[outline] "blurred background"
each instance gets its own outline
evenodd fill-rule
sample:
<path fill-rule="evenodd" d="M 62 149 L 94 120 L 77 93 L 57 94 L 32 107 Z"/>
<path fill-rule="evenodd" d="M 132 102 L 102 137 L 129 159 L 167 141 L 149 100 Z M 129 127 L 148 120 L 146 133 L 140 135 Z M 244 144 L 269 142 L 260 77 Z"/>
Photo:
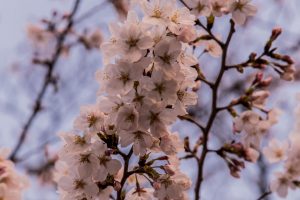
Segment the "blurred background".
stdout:
<path fill-rule="evenodd" d="M 81 1 L 78 11 L 74 14 L 72 27 L 64 34 L 64 30 L 68 23 L 68 17 L 74 4 L 75 0 L 12 0 L 8 1 L 0 0 L 0 147 L 15 148 L 25 128 L 26 136 L 14 158 L 19 169 L 31 177 L 30 187 L 24 196 L 24 200 L 54 200 L 58 199 L 51 177 L 53 166 L 60 143 L 57 132 L 72 130 L 72 122 L 78 113 L 81 105 L 90 104 L 96 101 L 98 85 L 94 77 L 94 73 L 103 66 L 99 44 L 109 36 L 108 23 L 123 19 L 129 8 L 127 0 L 87 0 Z M 230 47 L 228 63 L 235 64 L 245 61 L 251 52 L 261 52 L 274 27 L 282 27 L 283 33 L 275 44 L 279 49 L 280 53 L 291 55 L 296 61 L 296 69 L 299 70 L 300 35 L 300 0 L 252 0 L 258 8 L 258 14 L 254 17 L 249 19 L 244 26 L 238 28 Z M 239 180 L 231 177 L 224 161 L 213 155 L 208 157 L 208 161 L 205 166 L 205 180 L 202 194 L 205 200 L 229 199 L 234 200 L 254 200 L 267 190 L 271 178 L 272 172 L 281 167 L 276 165 L 271 166 L 262 159 L 256 164 L 248 163 Z M 279 81 L 279 77 L 274 73 L 275 78 L 271 88 L 271 95 L 267 107 L 277 107 L 284 111 L 280 119 L 280 123 L 273 128 L 267 137 L 286 138 L 293 127 L 293 114 L 296 104 L 296 94 L 300 92 L 299 83 L 300 73 L 297 71 L 295 83 Z M 250 83 L 254 73 L 251 69 L 243 74 L 231 71 L 224 77 L 220 104 L 225 105 L 233 98 L 239 96 Z M 216 121 L 212 131 L 212 140 L 216 141 L 209 146 L 216 148 L 225 141 L 230 141 L 234 137 L 232 133 L 232 120 L 225 112 Z M 199 98 L 198 105 L 191 108 L 190 113 L 198 120 L 205 121 L 210 111 L 207 108 L 210 100 L 209 89 L 204 84 L 199 91 Z M 219 61 L 206 54 L 199 58 L 200 66 L 209 79 L 213 80 Z M 198 128 L 188 122 L 178 121 L 172 129 L 179 132 L 183 139 L 186 135 L 192 137 L 200 134 Z M 214 33 L 219 34 L 221 38 L 225 38 L 229 25 L 229 17 L 216 20 Z M 193 166 L 193 161 L 183 161 L 182 169 L 191 177 L 196 176 Z M 57 46 L 61 46 L 59 57 L 50 65 L 44 60 L 51 60 L 52 51 L 57 50 Z M 289 200 L 300 200 L 300 191 L 290 192 Z M 61 45 L 56 43 L 55 36 L 65 35 Z M 42 94 L 42 98 L 38 98 L 44 85 L 47 89 Z M 279 199 L 274 194 L 267 199 Z M 51 76 L 47 76 L 51 67 Z"/>

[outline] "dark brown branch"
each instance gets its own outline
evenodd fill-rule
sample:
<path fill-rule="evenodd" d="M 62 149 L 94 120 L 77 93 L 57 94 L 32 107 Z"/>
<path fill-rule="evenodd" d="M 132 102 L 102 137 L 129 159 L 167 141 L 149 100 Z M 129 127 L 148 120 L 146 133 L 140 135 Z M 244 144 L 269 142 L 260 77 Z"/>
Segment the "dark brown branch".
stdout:
<path fill-rule="evenodd" d="M 43 84 L 39 92 L 35 101 L 33 110 L 27 121 L 24 126 L 17 143 L 11 154 L 9 158 L 13 161 L 17 162 L 17 154 L 25 141 L 29 130 L 37 116 L 42 109 L 42 103 L 46 93 L 48 87 L 51 85 L 53 76 L 53 72 L 57 62 L 63 50 L 63 46 L 68 33 L 69 33 L 73 26 L 73 18 L 76 13 L 78 10 L 81 0 L 76 0 L 74 4 L 73 8 L 68 18 L 68 22 L 66 27 L 65 28 L 57 37 L 56 51 L 55 52 L 51 60 L 45 62 L 45 64 L 47 68 L 47 73 L 45 74 Z"/>
<path fill-rule="evenodd" d="M 203 134 L 203 139 L 202 137 L 203 145 L 202 151 L 198 164 L 198 174 L 196 183 L 195 188 L 195 200 L 199 200 L 200 198 L 201 187 L 203 180 L 203 171 L 206 155 L 207 157 L 208 149 L 208 137 L 214 121 L 217 115 L 218 111 L 217 107 L 218 97 L 218 89 L 226 69 L 226 61 L 228 48 L 232 37 L 235 30 L 234 25 L 235 27 L 234 21 L 230 20 L 231 26 L 225 45 L 222 45 L 222 57 L 220 70 L 217 78 L 212 88 L 212 98 L 211 113 Z"/>
<path fill-rule="evenodd" d="M 183 116 L 178 116 L 179 119 L 188 121 L 194 124 L 203 131 L 205 130 L 204 126 L 194 120 L 191 116 L 187 115 Z"/>
<path fill-rule="evenodd" d="M 121 154 L 122 158 L 123 156 L 124 161 L 124 165 L 123 176 L 121 180 L 121 187 L 117 193 L 117 200 L 122 200 L 122 191 L 125 183 L 127 179 L 132 173 L 130 173 L 128 172 L 129 162 L 131 157 L 133 153 L 133 146 L 130 151 L 127 155 L 125 154 Z"/>
<path fill-rule="evenodd" d="M 268 191 L 264 193 L 256 200 L 263 200 L 268 196 L 273 193 L 270 191 Z"/>

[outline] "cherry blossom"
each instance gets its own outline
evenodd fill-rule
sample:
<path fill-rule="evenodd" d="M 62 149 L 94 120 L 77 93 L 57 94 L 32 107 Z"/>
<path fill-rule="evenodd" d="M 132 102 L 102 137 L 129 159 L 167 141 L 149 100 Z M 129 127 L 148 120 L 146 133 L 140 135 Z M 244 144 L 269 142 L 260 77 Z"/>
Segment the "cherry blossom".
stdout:
<path fill-rule="evenodd" d="M 192 9 L 191 12 L 193 14 L 198 17 L 199 16 L 209 16 L 211 13 L 211 7 L 210 0 L 187 0 L 186 2 L 188 6 Z"/>
<path fill-rule="evenodd" d="M 9 149 L 1 148 L 0 151 L 0 199 L 7 200 L 15 200 L 22 199 L 22 192 L 27 188 L 29 184 L 27 179 L 25 177 L 18 174 L 15 168 L 15 164 L 11 161 L 7 159 L 8 155 L 9 155 L 10 151 Z"/>
<path fill-rule="evenodd" d="M 264 148 L 263 150 L 264 154 L 268 159 L 271 163 L 280 161 L 285 159 L 286 158 L 286 154 L 289 146 L 288 142 L 281 142 L 275 139 L 273 139 L 269 142 L 269 146 Z"/>
<path fill-rule="evenodd" d="M 232 17 L 235 22 L 236 23 L 240 25 L 244 24 L 246 20 L 247 16 L 251 16 L 255 15 L 257 11 L 256 7 L 251 4 L 250 5 L 251 0 L 235 0 L 231 5 L 229 10 L 230 10 L 231 14 L 232 12 Z"/>

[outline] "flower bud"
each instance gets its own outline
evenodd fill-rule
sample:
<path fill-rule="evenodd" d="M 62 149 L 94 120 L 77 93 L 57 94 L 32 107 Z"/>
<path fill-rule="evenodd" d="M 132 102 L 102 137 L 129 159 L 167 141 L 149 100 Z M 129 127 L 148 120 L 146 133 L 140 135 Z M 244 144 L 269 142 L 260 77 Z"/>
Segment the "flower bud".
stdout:
<path fill-rule="evenodd" d="M 289 56 L 288 55 L 284 55 L 283 57 L 282 55 L 282 59 L 285 63 L 286 62 L 291 65 L 295 63 L 294 62 L 293 59 Z"/>
<path fill-rule="evenodd" d="M 272 40 L 272 41 L 276 40 L 281 33 L 282 33 L 282 29 L 280 27 L 276 27 L 278 28 L 274 28 L 272 31 L 272 34 L 270 40 Z"/>
<path fill-rule="evenodd" d="M 176 170 L 173 166 L 169 165 L 165 165 L 164 167 L 163 165 L 163 168 L 167 174 L 171 175 L 172 177 L 174 175 Z"/>
<path fill-rule="evenodd" d="M 194 41 L 197 37 L 197 33 L 194 27 L 192 26 L 185 26 L 180 33 L 180 35 L 178 37 L 179 40 L 185 43 L 188 43 Z"/>
<path fill-rule="evenodd" d="M 251 162 L 256 163 L 258 158 L 259 158 L 259 152 L 256 150 L 252 148 L 250 148 L 246 149 L 246 151 L 245 160 Z"/>
<path fill-rule="evenodd" d="M 120 182 L 116 181 L 115 180 L 114 185 L 113 187 L 115 191 L 119 191 L 121 189 L 121 185 Z"/>
<path fill-rule="evenodd" d="M 159 190 L 161 188 L 161 184 L 159 182 L 155 182 L 153 183 L 153 187 L 155 190 Z"/>
<path fill-rule="evenodd" d="M 272 77 L 267 77 L 266 79 L 262 80 L 259 84 L 260 87 L 268 87 L 271 83 L 273 79 Z"/>
<path fill-rule="evenodd" d="M 191 89 L 195 92 L 196 92 L 200 89 L 201 83 L 201 81 L 199 80 L 195 82 L 195 86 Z"/>
<path fill-rule="evenodd" d="M 251 100 L 254 105 L 259 106 L 264 106 L 267 99 L 270 95 L 270 92 L 268 91 L 260 90 L 262 91 L 257 91 L 252 94 L 251 96 Z"/>

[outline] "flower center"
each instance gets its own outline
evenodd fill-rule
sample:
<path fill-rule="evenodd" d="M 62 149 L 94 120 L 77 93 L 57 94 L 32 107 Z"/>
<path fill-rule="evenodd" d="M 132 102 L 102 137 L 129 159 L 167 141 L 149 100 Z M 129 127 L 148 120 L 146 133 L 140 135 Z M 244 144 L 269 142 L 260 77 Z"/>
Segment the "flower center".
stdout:
<path fill-rule="evenodd" d="M 159 114 L 161 113 L 156 113 L 150 112 L 150 118 L 149 116 L 150 121 L 150 125 L 152 125 L 154 122 L 159 121 Z"/>
<path fill-rule="evenodd" d="M 203 10 L 205 6 L 203 5 L 199 2 L 196 8 L 199 13 Z"/>
<path fill-rule="evenodd" d="M 87 116 L 87 120 L 89 128 L 95 125 L 97 121 L 97 117 L 92 113 L 88 115 Z"/>
<path fill-rule="evenodd" d="M 140 39 L 135 39 L 131 37 L 126 41 L 126 43 L 129 47 L 129 49 L 136 46 L 139 40 Z"/>
<path fill-rule="evenodd" d="M 130 114 L 126 117 L 126 121 L 133 122 L 134 122 L 135 118 L 135 115 L 132 113 Z"/>
<path fill-rule="evenodd" d="M 90 158 L 90 154 L 80 154 L 80 160 L 79 158 L 80 163 L 90 163 L 89 156 Z"/>
<path fill-rule="evenodd" d="M 160 59 L 165 63 L 170 65 L 171 63 L 171 59 L 172 57 L 166 53 L 162 56 L 160 56 Z"/>
<path fill-rule="evenodd" d="M 151 17 L 157 18 L 161 18 L 162 17 L 162 13 L 160 9 L 159 8 L 155 8 L 153 11 L 153 13 Z"/>
<path fill-rule="evenodd" d="M 158 92 L 161 96 L 162 94 L 165 90 L 166 89 L 163 83 L 155 83 L 155 86 L 154 91 Z"/>
<path fill-rule="evenodd" d="M 75 136 L 74 142 L 77 146 L 78 145 L 82 146 L 86 144 L 86 142 L 85 138 L 77 135 L 78 136 Z"/>
<path fill-rule="evenodd" d="M 86 184 L 83 180 L 77 179 L 74 181 L 74 188 L 75 190 L 84 189 L 84 188 Z"/>
<path fill-rule="evenodd" d="M 185 92 L 181 90 L 180 89 L 177 93 L 177 96 L 180 101 L 182 101 L 185 94 Z"/>
<path fill-rule="evenodd" d="M 122 81 L 125 86 L 126 84 L 130 79 L 129 74 L 127 73 L 121 72 L 121 74 L 119 80 L 121 80 Z"/>
<path fill-rule="evenodd" d="M 175 23 L 178 23 L 179 15 L 178 11 L 177 13 L 176 11 L 171 18 L 171 21 Z"/>

